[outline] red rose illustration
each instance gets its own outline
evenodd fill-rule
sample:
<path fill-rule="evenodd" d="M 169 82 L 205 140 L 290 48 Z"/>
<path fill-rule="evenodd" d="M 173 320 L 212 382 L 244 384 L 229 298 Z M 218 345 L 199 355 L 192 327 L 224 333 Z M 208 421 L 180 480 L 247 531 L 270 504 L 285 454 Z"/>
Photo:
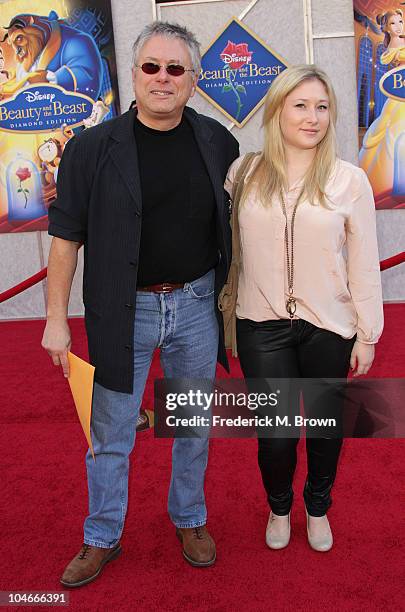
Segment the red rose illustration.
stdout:
<path fill-rule="evenodd" d="M 32 176 L 28 168 L 22 168 L 20 167 L 16 172 L 16 176 L 18 177 L 20 181 L 24 181 Z"/>
<path fill-rule="evenodd" d="M 22 184 L 23 182 L 31 177 L 31 173 L 29 169 L 27 167 L 23 168 L 20 167 L 16 172 L 16 175 L 19 180 L 19 188 L 17 189 L 17 193 L 21 193 L 23 195 L 25 203 L 24 206 L 25 209 L 27 207 L 28 199 L 29 189 L 26 189 Z"/>
<path fill-rule="evenodd" d="M 248 63 L 252 60 L 252 52 L 248 50 L 248 44 L 244 43 L 236 44 L 228 40 L 228 44 L 222 52 L 220 56 L 223 62 L 227 64 L 229 68 L 234 69 L 238 69 Z"/>

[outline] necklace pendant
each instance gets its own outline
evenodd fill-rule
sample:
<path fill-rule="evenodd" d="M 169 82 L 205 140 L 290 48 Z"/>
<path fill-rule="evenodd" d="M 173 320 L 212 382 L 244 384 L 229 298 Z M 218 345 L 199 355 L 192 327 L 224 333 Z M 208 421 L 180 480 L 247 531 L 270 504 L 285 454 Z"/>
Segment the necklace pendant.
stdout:
<path fill-rule="evenodd" d="M 292 319 L 296 311 L 296 300 L 294 297 L 290 296 L 287 301 L 286 304 L 286 309 Z"/>

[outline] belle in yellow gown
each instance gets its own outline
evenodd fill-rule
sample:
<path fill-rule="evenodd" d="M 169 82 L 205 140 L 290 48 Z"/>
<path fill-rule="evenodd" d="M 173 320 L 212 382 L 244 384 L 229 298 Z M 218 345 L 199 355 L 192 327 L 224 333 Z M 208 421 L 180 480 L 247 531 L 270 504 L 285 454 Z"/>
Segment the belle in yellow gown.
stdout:
<path fill-rule="evenodd" d="M 388 98 L 384 105 L 380 115 L 371 125 L 364 136 L 363 145 L 359 154 L 360 166 L 366 171 L 374 192 L 375 198 L 387 191 L 391 191 L 393 187 L 394 175 L 395 142 L 405 131 L 405 102 Z M 388 49 L 381 55 L 381 64 L 393 64 L 397 65 L 405 64 L 405 46 L 394 49 Z"/>
<path fill-rule="evenodd" d="M 384 193 L 389 196 L 393 190 L 395 161 L 395 156 L 405 151 L 405 142 L 401 144 L 400 150 L 395 147 L 396 142 L 405 132 L 405 102 L 388 98 L 378 118 L 374 121 L 365 134 L 362 147 L 359 156 L 360 165 L 366 172 L 373 188 L 374 195 L 376 200 Z M 397 67 L 405 63 L 405 46 L 389 48 L 381 55 L 381 64 L 390 65 Z M 405 191 L 401 193 L 394 189 L 397 195 L 405 195 Z"/>

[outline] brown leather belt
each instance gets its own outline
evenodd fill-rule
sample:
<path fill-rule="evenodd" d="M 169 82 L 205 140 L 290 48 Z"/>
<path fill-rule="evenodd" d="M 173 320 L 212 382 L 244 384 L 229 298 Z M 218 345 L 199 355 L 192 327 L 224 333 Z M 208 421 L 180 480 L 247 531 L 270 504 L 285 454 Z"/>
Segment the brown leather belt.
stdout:
<path fill-rule="evenodd" d="M 184 287 L 184 283 L 163 283 L 161 284 L 151 285 L 142 287 L 138 286 L 137 291 L 149 292 L 158 293 L 172 293 L 175 289 L 179 289 Z"/>

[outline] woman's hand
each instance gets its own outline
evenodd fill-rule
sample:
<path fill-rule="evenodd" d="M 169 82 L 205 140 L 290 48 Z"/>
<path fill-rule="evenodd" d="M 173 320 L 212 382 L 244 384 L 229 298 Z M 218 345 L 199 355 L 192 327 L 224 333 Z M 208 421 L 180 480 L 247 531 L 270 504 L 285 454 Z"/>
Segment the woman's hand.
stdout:
<path fill-rule="evenodd" d="M 352 370 L 352 374 L 354 377 L 367 374 L 373 362 L 375 354 L 375 348 L 374 344 L 366 344 L 356 341 L 354 345 L 352 350 L 350 362 L 350 366 Z"/>

